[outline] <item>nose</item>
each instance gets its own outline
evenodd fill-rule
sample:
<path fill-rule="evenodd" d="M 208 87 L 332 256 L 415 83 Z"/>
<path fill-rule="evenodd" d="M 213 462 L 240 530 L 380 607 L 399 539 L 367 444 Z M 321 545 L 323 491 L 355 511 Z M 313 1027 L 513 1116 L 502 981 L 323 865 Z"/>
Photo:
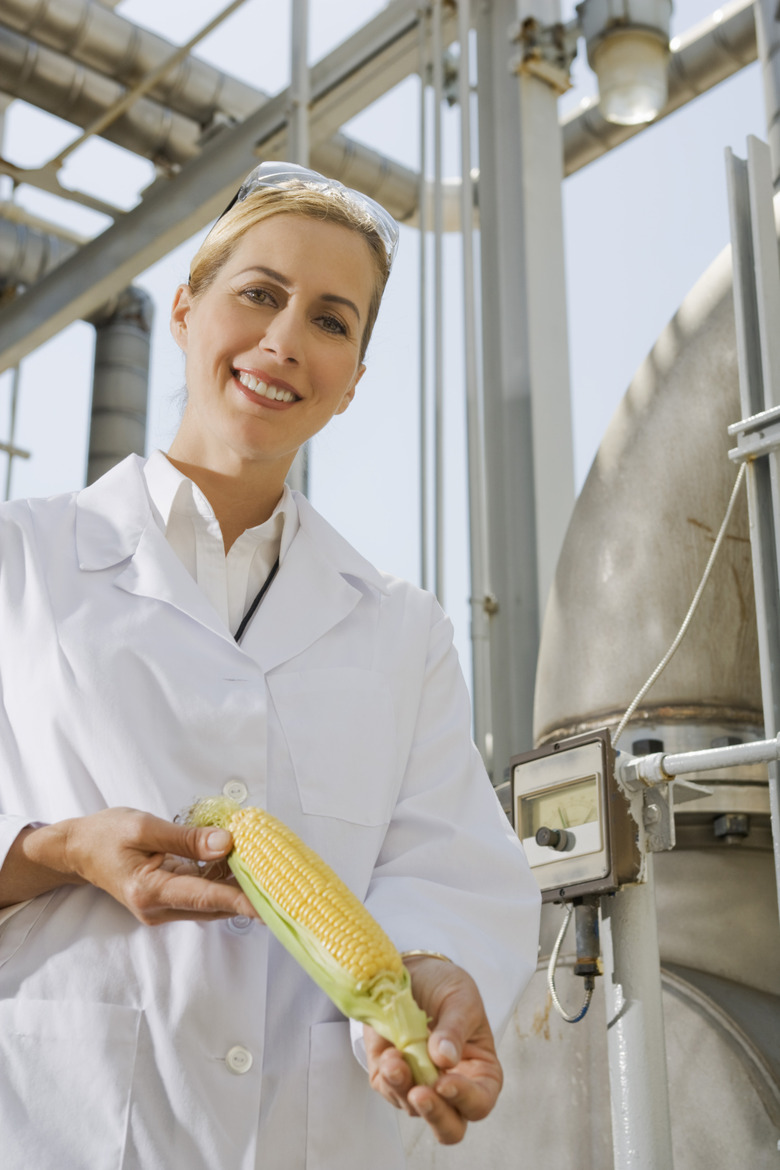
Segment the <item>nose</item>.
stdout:
<path fill-rule="evenodd" d="M 302 327 L 293 306 L 288 303 L 273 315 L 267 323 L 265 331 L 259 342 L 259 347 L 261 351 L 274 357 L 278 363 L 297 365 L 301 359 L 302 339 Z"/>

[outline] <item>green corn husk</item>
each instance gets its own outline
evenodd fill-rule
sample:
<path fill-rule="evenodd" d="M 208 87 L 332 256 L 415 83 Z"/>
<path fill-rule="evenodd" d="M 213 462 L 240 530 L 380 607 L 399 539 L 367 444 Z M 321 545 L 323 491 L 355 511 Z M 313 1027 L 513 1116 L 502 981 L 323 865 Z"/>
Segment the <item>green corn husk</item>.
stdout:
<path fill-rule="evenodd" d="M 241 888 L 272 933 L 345 1016 L 370 1025 L 401 1052 L 410 1067 L 416 1083 L 432 1085 L 440 1075 L 428 1056 L 428 1018 L 412 997 L 410 976 L 396 949 L 359 900 L 325 862 L 284 825 L 261 809 L 245 808 L 226 796 L 199 800 L 187 813 L 187 824 L 225 828 L 234 835 L 234 848 L 226 859 Z M 327 944 L 310 928 L 299 921 L 307 912 L 290 882 L 273 896 L 267 888 L 280 878 L 273 871 L 279 864 L 282 875 L 288 862 L 296 867 L 295 874 L 304 885 L 309 900 L 318 899 L 338 918 L 334 939 L 328 927 Z M 360 949 L 362 978 L 334 955 L 343 944 L 354 955 L 354 946 Z M 247 855 L 262 837 L 264 850 L 272 847 L 273 857 L 263 862 L 265 872 L 258 872 Z M 278 861 L 277 844 L 284 852 L 283 860 Z M 280 904 L 280 899 L 288 900 L 287 908 Z"/>

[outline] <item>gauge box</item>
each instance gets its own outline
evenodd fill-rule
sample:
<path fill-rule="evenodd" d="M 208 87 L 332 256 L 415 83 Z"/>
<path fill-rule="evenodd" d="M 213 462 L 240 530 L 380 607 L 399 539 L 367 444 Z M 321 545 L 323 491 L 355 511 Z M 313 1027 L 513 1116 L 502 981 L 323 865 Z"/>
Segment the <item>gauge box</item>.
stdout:
<path fill-rule="evenodd" d="M 608 729 L 598 730 L 560 740 L 511 758 L 510 764 L 514 825 L 542 891 L 543 901 L 567 902 L 587 895 L 608 894 L 637 879 L 640 869 L 637 826 L 631 815 L 628 804 L 615 779 L 614 754 Z"/>

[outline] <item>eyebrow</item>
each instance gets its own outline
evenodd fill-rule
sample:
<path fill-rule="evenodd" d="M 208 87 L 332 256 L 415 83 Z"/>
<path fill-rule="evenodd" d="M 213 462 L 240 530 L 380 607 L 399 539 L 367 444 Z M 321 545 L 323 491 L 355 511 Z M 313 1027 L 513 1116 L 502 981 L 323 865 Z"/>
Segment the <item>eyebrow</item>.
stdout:
<path fill-rule="evenodd" d="M 261 265 L 254 265 L 244 270 L 237 275 L 252 272 L 260 272 L 266 275 L 283 287 L 288 292 L 292 284 L 287 277 L 277 271 Z M 323 294 L 320 299 L 327 303 L 341 304 L 352 310 L 360 323 L 361 317 L 358 307 L 354 302 L 347 298 L 334 294 Z"/>

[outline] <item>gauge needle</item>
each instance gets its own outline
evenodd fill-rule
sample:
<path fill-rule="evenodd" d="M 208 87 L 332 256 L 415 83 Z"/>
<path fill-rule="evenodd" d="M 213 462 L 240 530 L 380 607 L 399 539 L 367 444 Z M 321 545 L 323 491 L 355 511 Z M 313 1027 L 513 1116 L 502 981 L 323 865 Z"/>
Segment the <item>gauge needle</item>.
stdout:
<path fill-rule="evenodd" d="M 561 822 L 563 828 L 569 828 L 569 823 L 564 810 L 561 806 L 558 806 L 558 812 Z"/>

